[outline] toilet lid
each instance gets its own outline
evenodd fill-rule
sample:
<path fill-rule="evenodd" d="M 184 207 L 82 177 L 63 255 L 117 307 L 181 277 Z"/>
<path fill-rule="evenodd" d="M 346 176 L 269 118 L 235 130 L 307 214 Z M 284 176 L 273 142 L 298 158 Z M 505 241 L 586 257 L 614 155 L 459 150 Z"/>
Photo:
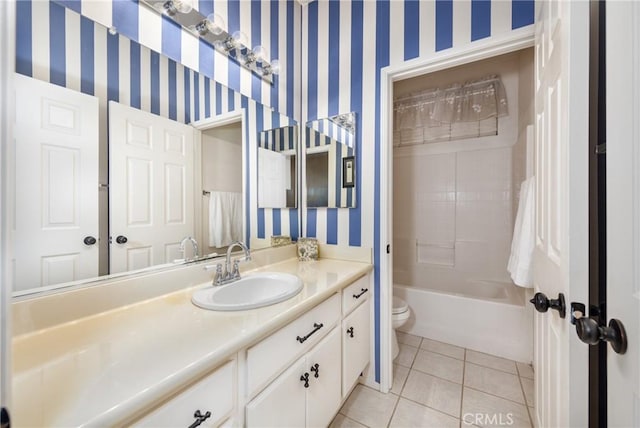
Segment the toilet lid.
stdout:
<path fill-rule="evenodd" d="M 397 314 L 402 313 L 408 310 L 408 306 L 406 302 L 402 299 L 398 297 L 394 296 L 393 299 L 393 307 L 392 312 L 393 314 Z"/>

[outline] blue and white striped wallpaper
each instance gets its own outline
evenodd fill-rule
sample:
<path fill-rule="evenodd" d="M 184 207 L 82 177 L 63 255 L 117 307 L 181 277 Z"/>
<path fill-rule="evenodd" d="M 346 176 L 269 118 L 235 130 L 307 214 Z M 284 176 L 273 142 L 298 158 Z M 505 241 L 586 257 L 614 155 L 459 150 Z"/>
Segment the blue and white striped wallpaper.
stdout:
<path fill-rule="evenodd" d="M 106 156 L 107 103 L 111 100 L 184 123 L 212 117 L 242 108 L 246 109 L 247 161 L 254 167 L 248 169 L 246 178 L 249 191 L 246 197 L 247 242 L 251 237 L 266 238 L 272 235 L 289 234 L 295 239 L 299 235 L 298 209 L 256 209 L 255 176 L 257 136 L 261 130 L 294 124 L 293 120 L 272 110 L 264 105 L 221 84 L 169 58 L 119 34 L 113 35 L 103 26 L 56 2 L 22 0 L 17 3 L 16 71 L 21 74 L 96 96 L 100 106 L 100 128 L 103 151 Z M 106 170 L 101 172 L 101 182 L 107 182 Z"/>
<path fill-rule="evenodd" d="M 379 231 L 381 207 L 380 200 L 381 181 L 380 170 L 380 107 L 381 69 L 389 65 L 397 65 L 415 58 L 427 58 L 442 50 L 468 45 L 474 41 L 505 34 L 513 30 L 534 24 L 534 0 L 439 0 L 433 1 L 391 0 L 364 1 L 356 0 L 314 1 L 302 8 L 302 112 L 301 123 L 352 111 L 357 113 L 355 150 L 356 156 L 356 209 L 302 209 L 302 226 L 307 235 L 316 237 L 322 242 L 361 246 L 374 248 L 376 359 L 375 372 L 377 381 L 380 373 L 379 358 L 380 236 Z"/>
<path fill-rule="evenodd" d="M 296 1 L 264 0 L 194 0 L 195 7 L 205 16 L 214 11 L 222 16 L 230 33 L 240 30 L 246 34 L 251 46 L 261 45 L 265 47 L 271 59 L 279 58 L 281 71 L 272 85 L 216 51 L 210 46 L 176 25 L 167 16 L 162 16 L 138 0 L 55 0 L 60 4 L 108 28 L 114 27 L 120 34 L 193 70 L 243 95 L 292 118 L 299 117 L 299 94 L 300 88 L 298 79 L 300 63 L 300 6 Z M 35 33 L 38 27 L 25 26 L 20 29 L 23 33 Z"/>
<path fill-rule="evenodd" d="M 293 126 L 286 126 L 267 130 L 260 132 L 258 136 L 258 147 L 274 151 L 281 152 L 287 150 L 296 150 L 297 132 L 297 127 Z"/>

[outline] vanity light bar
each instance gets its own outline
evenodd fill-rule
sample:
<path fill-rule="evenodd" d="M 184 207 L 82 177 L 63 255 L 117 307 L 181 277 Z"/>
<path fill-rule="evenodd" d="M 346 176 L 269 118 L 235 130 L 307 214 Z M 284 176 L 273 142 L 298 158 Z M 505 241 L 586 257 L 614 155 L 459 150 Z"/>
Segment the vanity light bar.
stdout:
<path fill-rule="evenodd" d="M 142 3 L 147 5 L 157 12 L 165 15 L 191 33 L 210 44 L 216 51 L 230 58 L 244 68 L 253 72 L 269 83 L 273 83 L 273 76 L 279 72 L 279 62 L 276 58 L 270 62 L 264 58 L 265 52 L 264 48 L 257 46 L 253 50 L 247 47 L 244 33 L 236 31 L 231 35 L 222 28 L 224 24 L 220 15 L 212 14 L 206 17 L 190 6 L 192 0 L 141 0 Z"/>

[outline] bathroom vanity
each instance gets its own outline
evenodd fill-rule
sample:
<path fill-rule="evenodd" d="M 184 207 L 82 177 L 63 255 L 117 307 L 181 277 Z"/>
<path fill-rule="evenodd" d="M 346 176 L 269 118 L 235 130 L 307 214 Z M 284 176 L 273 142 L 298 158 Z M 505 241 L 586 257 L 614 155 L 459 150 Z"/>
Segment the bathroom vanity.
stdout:
<path fill-rule="evenodd" d="M 203 283 L 45 328 L 34 330 L 14 337 L 13 410 L 12 420 L 16 426 L 221 426 L 327 426 L 371 362 L 371 294 L 372 289 L 370 260 L 353 261 L 330 259 L 307 262 L 285 257 L 282 261 L 264 264 L 242 273 L 247 276 L 259 272 L 281 272 L 298 276 L 304 283 L 302 291 L 291 299 L 266 307 L 242 311 L 224 312 L 201 309 L 191 303 L 192 293 L 211 284 Z M 203 266 L 190 266 L 200 276 Z M 24 307 L 17 312 L 24 315 Z"/>

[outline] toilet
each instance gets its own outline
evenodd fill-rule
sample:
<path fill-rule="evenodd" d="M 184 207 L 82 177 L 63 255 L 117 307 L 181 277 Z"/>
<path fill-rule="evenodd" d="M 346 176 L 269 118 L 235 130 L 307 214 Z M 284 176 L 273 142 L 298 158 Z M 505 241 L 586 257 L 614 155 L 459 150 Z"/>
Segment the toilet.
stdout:
<path fill-rule="evenodd" d="M 398 297 L 394 296 L 393 298 L 392 319 L 392 356 L 394 361 L 398 355 L 399 351 L 399 347 L 396 333 L 396 329 L 404 325 L 409 318 L 411 313 L 407 303 L 402 299 Z"/>

